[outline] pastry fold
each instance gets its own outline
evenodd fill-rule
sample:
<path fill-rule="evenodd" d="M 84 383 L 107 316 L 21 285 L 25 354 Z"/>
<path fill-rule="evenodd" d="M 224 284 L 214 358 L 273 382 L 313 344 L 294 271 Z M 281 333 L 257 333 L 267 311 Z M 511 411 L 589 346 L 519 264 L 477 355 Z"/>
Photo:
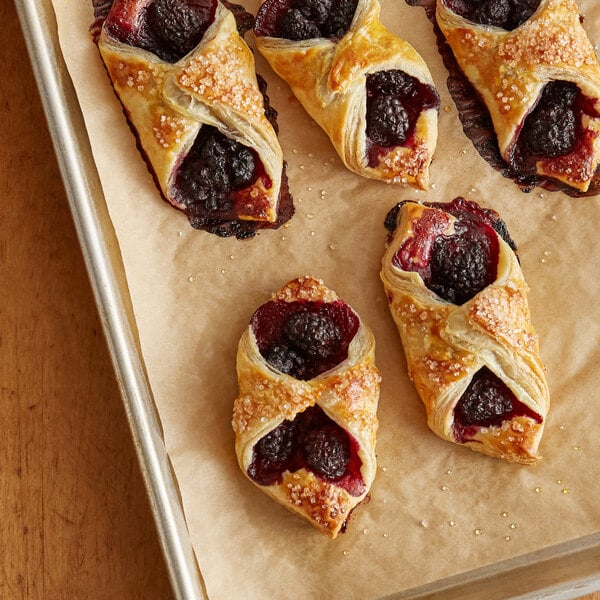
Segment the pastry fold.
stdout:
<path fill-rule="evenodd" d="M 382 262 L 381 278 L 386 292 L 390 311 L 400 335 L 406 358 L 408 374 L 425 406 L 429 428 L 441 438 L 470 448 L 475 451 L 515 463 L 532 464 L 540 458 L 538 452 L 549 405 L 549 394 L 544 366 L 539 355 L 538 337 L 532 325 L 527 296 L 528 289 L 516 255 L 508 242 L 496 230 L 506 233 L 504 225 L 491 210 L 483 213 L 494 218 L 487 223 L 489 235 L 497 238 L 496 274 L 492 281 L 460 306 L 445 300 L 426 286 L 417 266 L 426 270 L 435 242 L 441 236 L 449 239 L 462 229 L 456 217 L 445 210 L 443 204 L 425 205 L 406 200 L 396 213 L 390 213 L 391 234 Z M 504 414 L 488 414 L 483 418 L 464 421 L 459 403 L 484 403 L 473 410 L 483 412 L 492 392 L 485 389 L 489 381 L 495 389 L 509 389 L 505 394 L 513 401 Z M 469 215 L 474 204 L 459 199 L 451 203 L 461 211 L 467 204 Z M 477 380 L 480 387 L 472 387 Z"/>
<path fill-rule="evenodd" d="M 505 162 L 514 167 L 519 137 L 526 119 L 536 107 L 546 84 L 555 81 L 571 82 L 578 87 L 583 97 L 580 101 L 576 144 L 568 153 L 559 156 L 539 157 L 535 160 L 535 174 L 555 180 L 581 192 L 587 191 L 596 171 L 600 154 L 600 67 L 593 47 L 583 27 L 576 3 L 572 0 L 541 0 L 536 11 L 521 25 L 510 31 L 498 27 L 474 23 L 453 11 L 449 0 L 436 0 L 436 20 L 454 55 L 461 70 L 473 85 L 488 109 L 497 139 L 500 153 Z"/>
<path fill-rule="evenodd" d="M 341 39 L 317 38 L 298 41 L 269 36 L 269 29 L 264 23 L 270 20 L 269 10 L 277 5 L 276 1 L 268 0 L 261 5 L 255 26 L 256 46 L 277 74 L 287 83 L 306 111 L 326 133 L 347 168 L 361 176 L 396 183 L 407 183 L 426 190 L 428 184 L 429 168 L 437 141 L 437 124 L 439 101 L 429 69 L 423 59 L 408 42 L 390 33 L 379 21 L 380 6 L 377 0 L 359 0 L 349 30 Z M 421 110 L 412 134 L 403 145 L 380 149 L 375 158 L 366 133 L 366 75 L 389 70 L 401 70 L 432 89 L 436 99 L 435 105 Z"/>
<path fill-rule="evenodd" d="M 273 310 L 275 315 L 305 307 L 327 311 L 340 308 L 354 324 L 345 357 L 333 367 L 307 379 L 301 379 L 281 371 L 265 359 L 264 337 L 276 325 L 260 316 L 258 310 L 240 339 L 237 356 L 237 370 L 239 394 L 234 403 L 232 424 L 235 434 L 235 449 L 240 468 L 247 477 L 265 493 L 288 509 L 306 519 L 321 532 L 333 539 L 344 528 L 350 513 L 367 495 L 376 473 L 375 443 L 378 424 L 376 413 L 379 395 L 380 376 L 374 362 L 375 343 L 371 331 L 349 307 L 321 282 L 311 277 L 301 277 L 286 284 L 262 309 Z M 331 431 L 348 439 L 349 458 L 343 474 L 326 475 L 309 465 L 303 455 L 311 420 L 323 431 Z M 266 465 L 257 450 L 259 442 L 276 430 L 282 432 L 296 431 L 290 444 L 292 455 Z"/>
<path fill-rule="evenodd" d="M 192 225 L 202 228 L 202 220 L 229 220 L 250 221 L 260 224 L 275 224 L 278 219 L 280 195 L 288 191 L 282 187 L 284 168 L 282 152 L 274 127 L 265 114 L 265 101 L 257 79 L 253 54 L 238 32 L 232 12 L 215 0 L 207 0 L 205 10 L 214 10 L 214 16 L 195 48 L 175 62 L 164 60 L 151 51 L 137 45 L 145 37 L 141 19 L 149 0 L 136 0 L 124 4 L 124 0 L 117 0 L 104 22 L 97 43 L 114 88 L 134 129 L 141 149 L 165 198 L 177 208 L 186 212 Z M 233 192 L 226 208 L 204 206 L 202 198 L 186 197 L 177 181 L 178 171 L 204 127 L 210 126 L 255 152 L 260 162 L 254 182 Z"/>

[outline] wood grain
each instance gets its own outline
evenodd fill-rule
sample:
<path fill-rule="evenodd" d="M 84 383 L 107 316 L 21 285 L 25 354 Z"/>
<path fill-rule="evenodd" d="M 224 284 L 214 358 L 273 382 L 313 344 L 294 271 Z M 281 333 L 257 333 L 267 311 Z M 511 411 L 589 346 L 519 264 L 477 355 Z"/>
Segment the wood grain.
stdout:
<path fill-rule="evenodd" d="M 3 1 L 0 6 L 0 64 L 5 65 L 0 93 L 0 251 L 0 511 L 0 599 L 120 599 L 169 600 L 172 594 L 118 389 L 113 372 L 29 62 L 13 4 Z M 600 600 L 600 593 L 584 597 L 588 600 Z"/>
<path fill-rule="evenodd" d="M 4 66 L 0 91 L 0 199 L 0 434 L 0 598 L 7 599 L 78 599 L 95 598 L 168 600 L 172 595 L 138 463 L 90 287 L 13 3 L 1 2 L 0 9 L 0 63 Z"/>

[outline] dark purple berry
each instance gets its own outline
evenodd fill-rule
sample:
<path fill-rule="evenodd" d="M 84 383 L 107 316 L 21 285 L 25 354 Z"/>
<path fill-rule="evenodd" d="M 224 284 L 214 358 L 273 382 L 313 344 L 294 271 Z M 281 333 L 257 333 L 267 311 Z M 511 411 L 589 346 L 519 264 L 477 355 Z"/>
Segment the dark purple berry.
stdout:
<path fill-rule="evenodd" d="M 263 354 L 265 359 L 274 369 L 297 378 L 302 378 L 304 373 L 305 361 L 304 357 L 293 349 L 286 345 L 280 344 L 276 344 L 267 349 Z"/>
<path fill-rule="evenodd" d="M 279 23 L 280 31 L 280 37 L 291 40 L 297 41 L 317 38 L 321 37 L 321 33 L 317 24 L 311 19 L 306 17 L 300 9 L 293 9 L 283 15 Z"/>
<path fill-rule="evenodd" d="M 316 473 L 327 479 L 337 479 L 343 476 L 345 472 L 350 459 L 350 446 L 347 434 L 342 429 L 335 425 L 328 425 L 308 432 L 304 440 L 303 449 L 307 466 Z"/>
<path fill-rule="evenodd" d="M 340 39 L 348 32 L 355 14 L 358 0 L 338 0 L 332 4 L 331 12 L 325 26 L 325 32 L 328 37 Z"/>
<path fill-rule="evenodd" d="M 373 167 L 379 164 L 380 156 L 383 149 L 405 144 L 413 133 L 418 119 L 422 112 L 427 109 L 439 107 L 439 97 L 434 87 L 423 83 L 399 69 L 381 71 L 366 75 L 366 82 L 367 101 L 366 106 L 366 136 L 370 143 L 369 147 L 368 164 Z"/>
<path fill-rule="evenodd" d="M 200 41 L 212 17 L 209 3 L 195 0 L 157 0 L 148 5 L 146 16 L 148 27 L 157 41 L 156 54 L 171 62 L 189 53 Z"/>
<path fill-rule="evenodd" d="M 573 150 L 576 141 L 577 125 L 573 105 L 579 90 L 575 84 L 562 81 L 557 81 L 546 85 L 537 106 L 526 119 L 521 135 L 524 143 L 530 154 L 545 157 L 555 157 L 567 154 Z"/>
<path fill-rule="evenodd" d="M 319 26 L 326 22 L 331 13 L 332 5 L 332 0 L 301 0 L 295 4 L 305 17 Z"/>
<path fill-rule="evenodd" d="M 507 30 L 512 30 L 519 26 L 529 19 L 537 9 L 541 0 L 444 0 L 446 5 L 457 14 L 478 24 L 497 27 Z"/>
<path fill-rule="evenodd" d="M 285 420 L 273 430 L 259 440 L 255 447 L 255 451 L 259 457 L 266 462 L 275 463 L 282 463 L 289 459 L 293 449 L 295 429 L 295 424 L 291 421 Z"/>
<path fill-rule="evenodd" d="M 291 345 L 308 357 L 322 359 L 326 359 L 333 355 L 339 348 L 342 340 L 342 333 L 333 320 L 327 315 L 306 311 L 300 311 L 290 316 L 283 328 L 283 333 Z"/>
<path fill-rule="evenodd" d="M 406 98 L 418 92 L 419 83 L 417 79 L 400 70 L 390 70 L 386 71 L 380 71 L 367 75 L 367 84 L 368 94 L 374 96 L 380 95 L 383 96 L 400 96 Z"/>
<path fill-rule="evenodd" d="M 487 0 L 486 2 L 482 2 L 476 9 L 473 14 L 473 20 L 478 23 L 485 25 L 496 26 L 501 27 L 505 24 L 509 23 L 511 12 L 511 4 L 510 0 Z"/>
<path fill-rule="evenodd" d="M 386 147 L 400 145 L 405 142 L 409 126 L 409 119 L 408 114 L 399 98 L 392 96 L 376 96 L 373 101 L 367 103 L 367 135 L 373 143 Z"/>
<path fill-rule="evenodd" d="M 476 374 L 456 405 L 455 416 L 462 425 L 474 425 L 485 426 L 500 425 L 503 420 L 510 417 L 514 407 L 514 395 L 502 381 L 488 369 L 484 367 Z"/>
<path fill-rule="evenodd" d="M 176 176 L 176 186 L 178 193 L 178 200 L 187 206 L 191 215 L 199 216 L 203 213 L 206 218 L 210 218 L 210 213 L 230 211 L 233 206 L 232 192 L 242 188 L 253 182 L 256 177 L 257 162 L 253 150 L 225 136 L 214 127 L 204 126 L 181 165 Z"/>
<path fill-rule="evenodd" d="M 495 279 L 496 271 L 492 241 L 483 229 L 475 226 L 465 227 L 464 232 L 449 236 L 438 236 L 433 245 L 430 269 L 431 274 L 426 286 L 444 299 L 455 304 L 460 305 L 472 298 Z"/>

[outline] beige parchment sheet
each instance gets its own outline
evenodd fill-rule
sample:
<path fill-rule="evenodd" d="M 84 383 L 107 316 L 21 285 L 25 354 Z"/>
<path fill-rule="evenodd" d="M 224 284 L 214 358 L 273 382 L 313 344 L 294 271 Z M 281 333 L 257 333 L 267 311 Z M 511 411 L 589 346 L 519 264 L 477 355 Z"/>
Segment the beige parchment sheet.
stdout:
<path fill-rule="evenodd" d="M 323 132 L 308 118 L 287 87 L 258 55 L 257 66 L 269 83 L 269 95 L 279 114 L 280 135 L 297 212 L 287 227 L 263 232 L 250 241 L 223 239 L 190 228 L 184 215 L 159 199 L 87 30 L 92 20 L 91 0 L 54 0 L 62 48 L 81 104 L 110 213 L 120 243 L 147 370 L 181 493 L 190 535 L 211 600 L 279 598 L 368 600 L 599 531 L 600 527 L 599 391 L 600 315 L 599 243 L 600 199 L 572 199 L 560 193 L 523 193 L 484 162 L 464 135 L 446 85 L 446 72 L 437 51 L 431 26 L 422 9 L 410 7 L 402 0 L 382 0 L 382 21 L 393 32 L 410 41 L 428 62 L 441 96 L 440 133 L 427 193 L 365 180 L 345 169 Z M 500 211 L 518 245 L 523 269 L 530 288 L 530 304 L 548 374 L 553 403 L 540 449 L 545 459 L 536 467 L 512 466 L 437 439 L 426 427 L 424 408 L 407 377 L 401 343 L 388 311 L 379 273 L 386 235 L 383 222 L 388 209 L 404 198 L 449 201 L 459 194 Z M 376 334 L 378 363 L 383 379 L 379 409 L 378 472 L 369 501 L 355 509 L 346 533 L 333 542 L 264 495 L 240 473 L 234 454 L 230 412 L 237 392 L 235 357 L 238 340 L 255 309 L 288 280 L 304 273 L 319 277 L 359 312 Z M 592 42 L 600 43 L 600 2 L 581 0 L 580 5 Z M 245 7 L 255 14 L 258 0 L 248 0 Z"/>

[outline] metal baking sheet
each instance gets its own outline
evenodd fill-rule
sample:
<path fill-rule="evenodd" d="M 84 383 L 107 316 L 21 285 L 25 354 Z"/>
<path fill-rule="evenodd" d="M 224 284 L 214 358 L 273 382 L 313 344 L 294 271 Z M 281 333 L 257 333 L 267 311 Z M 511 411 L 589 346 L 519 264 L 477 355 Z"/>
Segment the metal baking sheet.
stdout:
<path fill-rule="evenodd" d="M 189 537 L 175 479 L 171 469 L 137 339 L 135 322 L 116 238 L 107 210 L 80 109 L 59 47 L 55 18 L 50 0 L 16 0 L 16 5 L 45 111 L 74 220 L 119 384 L 175 596 L 184 599 L 208 599 Z M 496 564 L 391 595 L 386 599 L 472 599 L 486 597 L 490 600 L 511 598 L 526 599 L 554 598 L 571 600 L 600 589 L 600 532 Z"/>

